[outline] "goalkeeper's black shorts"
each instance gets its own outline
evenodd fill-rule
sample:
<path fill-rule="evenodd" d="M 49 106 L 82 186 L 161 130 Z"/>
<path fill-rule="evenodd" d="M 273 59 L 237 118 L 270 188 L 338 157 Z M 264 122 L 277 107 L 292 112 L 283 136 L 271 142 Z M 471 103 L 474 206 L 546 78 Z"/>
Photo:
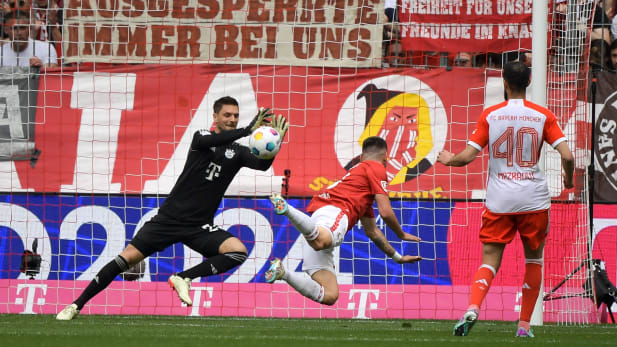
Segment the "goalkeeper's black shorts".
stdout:
<path fill-rule="evenodd" d="M 235 236 L 218 226 L 205 225 L 203 226 L 191 226 L 169 223 L 163 218 L 156 216 L 144 224 L 142 228 L 136 233 L 130 243 L 135 247 L 146 257 L 156 252 L 161 251 L 170 246 L 176 243 L 182 243 L 206 257 L 218 255 L 220 245 L 227 239 Z"/>

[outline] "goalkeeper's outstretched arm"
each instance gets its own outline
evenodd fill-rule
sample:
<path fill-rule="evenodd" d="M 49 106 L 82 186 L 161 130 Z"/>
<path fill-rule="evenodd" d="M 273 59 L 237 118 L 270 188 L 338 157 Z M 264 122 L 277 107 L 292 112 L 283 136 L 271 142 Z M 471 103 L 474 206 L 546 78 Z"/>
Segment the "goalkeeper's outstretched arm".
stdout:
<path fill-rule="evenodd" d="M 191 145 L 191 149 L 205 151 L 203 150 L 208 150 L 212 147 L 214 147 L 227 144 L 246 136 L 251 133 L 247 133 L 245 127 L 240 129 L 236 129 L 219 133 L 198 131 L 194 133 L 193 139 Z"/>

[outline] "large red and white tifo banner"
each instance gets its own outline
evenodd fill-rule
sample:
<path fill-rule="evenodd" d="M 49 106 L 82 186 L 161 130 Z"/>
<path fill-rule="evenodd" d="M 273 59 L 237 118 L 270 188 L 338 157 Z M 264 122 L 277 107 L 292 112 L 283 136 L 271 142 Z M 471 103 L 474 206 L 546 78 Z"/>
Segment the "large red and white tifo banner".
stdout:
<path fill-rule="evenodd" d="M 532 0 L 499 0 L 493 1 L 477 0 L 439 1 L 404 0 L 400 2 L 400 24 L 403 49 L 409 50 L 461 52 L 499 52 L 518 50 L 522 48 L 531 49 L 531 28 Z"/>
<path fill-rule="evenodd" d="M 374 69 L 356 70 L 262 66 L 243 66 L 240 73 L 237 67 L 226 65 L 143 65 L 99 68 L 95 71 L 65 71 L 63 75 L 50 73 L 41 76 L 36 119 L 36 147 L 42 151 L 34 167 L 27 162 L 2 163 L 15 166 L 0 171 L 0 189 L 13 192 L 28 191 L 38 192 L 160 194 L 168 193 L 182 170 L 193 132 L 212 125 L 212 106 L 215 100 L 226 95 L 235 96 L 240 102 L 240 126 L 247 125 L 262 105 L 288 117 L 291 126 L 282 148 L 269 172 L 241 171 L 229 190 L 228 195 L 265 196 L 280 188 L 286 170 L 290 170 L 289 195 L 309 196 L 343 175 L 361 154 L 361 140 L 371 135 L 385 136 L 390 148 L 388 170 L 391 181 L 388 188 L 393 196 L 431 198 L 482 198 L 486 176 L 486 157 L 480 158 L 464 168 L 450 168 L 436 163 L 437 154 L 444 149 L 456 152 L 463 149 L 483 108 L 503 100 L 503 84 L 499 76 L 490 77 L 481 69 L 391 70 Z M 453 85 L 452 81 L 465 81 L 464 86 Z M 562 194 L 558 186 L 552 196 Z"/>

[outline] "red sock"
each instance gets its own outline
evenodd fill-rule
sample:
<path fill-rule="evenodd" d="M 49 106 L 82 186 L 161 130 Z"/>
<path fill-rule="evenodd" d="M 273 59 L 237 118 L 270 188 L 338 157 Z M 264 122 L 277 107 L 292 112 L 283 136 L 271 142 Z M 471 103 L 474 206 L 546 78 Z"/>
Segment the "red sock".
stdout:
<path fill-rule="evenodd" d="M 473 306 L 473 308 L 480 307 L 489 289 L 496 272 L 493 267 L 489 265 L 483 264 L 477 271 L 475 275 L 474 280 L 471 287 L 470 306 Z"/>
<path fill-rule="evenodd" d="M 538 297 L 542 279 L 542 259 L 533 259 L 533 262 L 527 262 L 530 260 L 526 260 L 525 269 L 524 282 L 522 290 L 522 302 L 520 314 L 520 321 L 529 322 Z"/>

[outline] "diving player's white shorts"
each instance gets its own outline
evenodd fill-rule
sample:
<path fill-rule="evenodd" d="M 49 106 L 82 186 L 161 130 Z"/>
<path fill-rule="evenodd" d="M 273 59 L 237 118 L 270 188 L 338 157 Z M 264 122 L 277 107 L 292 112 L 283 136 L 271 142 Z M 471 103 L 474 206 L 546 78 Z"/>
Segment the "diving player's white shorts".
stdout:
<path fill-rule="evenodd" d="M 307 242 L 303 246 L 303 265 L 302 270 L 306 272 L 311 276 L 317 271 L 324 269 L 335 273 L 334 254 L 334 248 L 340 246 L 348 229 L 348 216 L 339 208 L 331 205 L 327 205 L 317 210 L 310 216 L 317 226 L 327 229 L 331 232 L 332 240 L 332 247 L 318 251 L 315 251 Z"/>

